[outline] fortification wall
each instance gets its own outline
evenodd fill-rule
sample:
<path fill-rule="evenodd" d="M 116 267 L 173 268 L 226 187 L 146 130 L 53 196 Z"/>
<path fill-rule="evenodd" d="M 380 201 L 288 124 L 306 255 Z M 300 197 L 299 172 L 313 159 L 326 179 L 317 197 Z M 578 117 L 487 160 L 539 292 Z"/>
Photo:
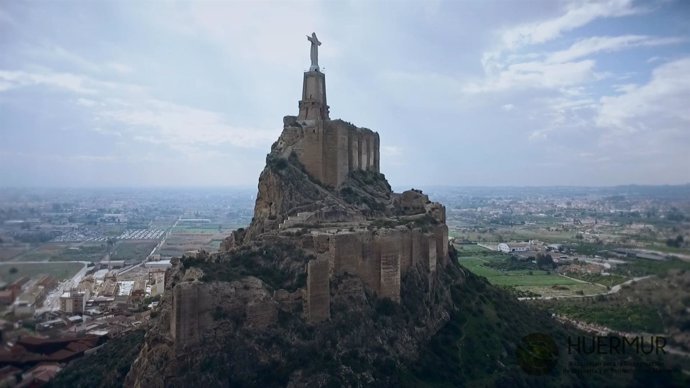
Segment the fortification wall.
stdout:
<path fill-rule="evenodd" d="M 369 231 L 362 233 L 361 254 L 358 265 L 358 274 L 361 278 L 364 284 L 372 290 L 377 291 L 380 289 L 380 259 L 377 251 L 373 233 Z"/>
<path fill-rule="evenodd" d="M 323 181 L 324 154 L 323 149 L 324 145 L 323 128 L 321 122 L 317 122 L 310 126 L 306 126 L 302 131 L 302 140 L 296 143 L 293 149 L 301 163 L 303 164 L 307 172 L 314 178 L 320 181 Z"/>
<path fill-rule="evenodd" d="M 284 130 L 278 145 L 294 151 L 306 170 L 312 177 L 326 185 L 337 187 L 344 182 L 351 171 L 364 170 L 379 171 L 380 158 L 379 141 L 379 135 L 371 130 L 360 128 L 340 120 L 306 120 L 300 121 L 292 116 L 286 116 Z M 297 124 L 302 125 L 301 129 Z"/>
<path fill-rule="evenodd" d="M 196 281 L 187 281 L 176 284 L 172 291 L 172 310 L 170 324 L 170 333 L 174 340 L 176 348 L 180 350 L 198 345 L 213 339 L 216 334 L 216 328 L 220 321 L 214 318 L 217 313 L 226 316 L 244 317 L 239 323 L 251 328 L 260 328 L 275 323 L 277 319 L 278 302 L 273 299 L 271 294 L 260 279 L 253 277 L 248 277 L 237 281 L 229 282 L 215 282 L 207 283 Z M 298 299 L 290 303 L 299 303 Z M 294 300 L 294 295 L 288 295 Z"/>
<path fill-rule="evenodd" d="M 399 302 L 400 298 L 401 258 L 400 252 L 401 246 L 401 233 L 396 230 L 389 230 L 382 234 L 375 237 L 376 241 L 378 257 L 380 261 L 380 280 L 379 295 L 382 297 L 387 297 L 395 301 Z"/>
<path fill-rule="evenodd" d="M 381 297 L 387 297 L 400 302 L 400 286 L 402 277 L 411 266 L 419 264 L 431 273 L 437 270 L 439 265 L 445 265 L 448 252 L 447 244 L 448 228 L 444 225 L 440 225 L 425 233 L 420 229 L 380 229 L 375 232 L 368 230 L 339 233 L 321 233 L 313 235 L 311 244 L 318 258 L 309 262 L 307 286 L 304 303 L 305 314 L 310 321 L 326 320 L 329 314 L 326 310 L 330 308 L 329 280 L 330 276 L 348 273 L 359 277 L 367 288 L 375 292 Z"/>
<path fill-rule="evenodd" d="M 444 266 L 448 264 L 448 228 L 446 224 L 441 224 L 435 228 L 434 232 L 436 247 L 436 252 L 437 258 L 440 264 Z"/>
<path fill-rule="evenodd" d="M 178 348 L 183 348 L 187 346 L 194 345 L 200 342 L 200 324 L 199 320 L 203 307 L 204 301 L 199 298 L 199 289 L 190 283 L 182 283 L 176 285 L 173 290 L 173 299 L 172 318 L 170 323 L 171 334 Z"/>
<path fill-rule="evenodd" d="M 330 287 L 329 264 L 328 260 L 319 259 L 310 261 L 307 265 L 307 282 L 305 304 L 305 314 L 307 319 L 312 322 L 319 322 L 330 318 Z"/>
<path fill-rule="evenodd" d="M 336 187 L 346 180 L 349 170 L 349 135 L 350 129 L 342 125 L 337 125 L 330 121 L 325 123 L 323 154 L 324 165 L 323 168 L 324 174 L 322 182 L 331 186 Z"/>
<path fill-rule="evenodd" d="M 427 243 L 428 248 L 427 263 L 427 269 L 431 272 L 435 272 L 437 265 L 437 255 L 436 238 L 432 233 L 425 235 Z"/>
<path fill-rule="evenodd" d="M 408 229 L 404 229 L 400 231 L 401 235 L 400 242 L 400 271 L 402 275 L 409 269 L 412 264 L 413 258 L 413 231 Z"/>
<path fill-rule="evenodd" d="M 353 274 L 358 274 L 358 268 L 362 253 L 362 242 L 361 235 L 357 233 L 348 233 L 344 234 L 335 234 L 330 239 L 330 249 L 329 249 L 332 265 L 332 272 L 336 274 L 346 273 Z"/>
<path fill-rule="evenodd" d="M 412 240 L 412 265 L 417 265 L 417 264 L 426 262 L 428 259 L 428 244 L 421 231 L 417 229 L 413 229 L 411 238 Z"/>
<path fill-rule="evenodd" d="M 374 163 L 373 167 L 374 171 L 379 172 L 380 172 L 380 138 L 378 133 L 374 131 Z"/>

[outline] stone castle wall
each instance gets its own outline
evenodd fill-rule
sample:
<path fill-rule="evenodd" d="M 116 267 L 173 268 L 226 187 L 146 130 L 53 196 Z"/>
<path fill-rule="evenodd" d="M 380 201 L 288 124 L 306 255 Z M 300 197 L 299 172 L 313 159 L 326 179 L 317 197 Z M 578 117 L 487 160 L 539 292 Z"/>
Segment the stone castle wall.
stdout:
<path fill-rule="evenodd" d="M 329 264 L 328 260 L 319 259 L 311 260 L 307 265 L 307 286 L 305 291 L 304 306 L 305 317 L 312 322 L 319 322 L 330 318 L 330 285 Z"/>
<path fill-rule="evenodd" d="M 172 315 L 170 321 L 170 335 L 174 339 L 176 348 L 180 350 L 193 347 L 211 339 L 214 335 L 214 329 L 219 322 L 218 317 L 227 316 L 241 317 L 241 323 L 247 327 L 259 328 L 264 327 L 276 322 L 279 304 L 267 290 L 260 279 L 253 277 L 250 277 L 228 283 L 222 282 L 214 282 L 208 283 L 197 281 L 184 281 L 174 285 L 172 299 Z M 282 298 L 287 306 L 296 303 L 293 295 L 285 292 Z M 315 276 L 316 281 L 320 281 L 321 277 Z"/>
<path fill-rule="evenodd" d="M 369 170 L 379 172 L 380 155 L 379 144 L 379 135 L 371 130 L 357 127 L 339 120 L 322 121 L 318 120 L 301 122 L 301 128 L 288 120 L 283 132 L 282 139 L 284 144 L 289 144 L 299 160 L 311 176 L 325 185 L 336 187 L 343 183 L 351 171 L 360 170 Z"/>
<path fill-rule="evenodd" d="M 367 287 L 381 297 L 386 297 L 399 302 L 400 296 L 401 279 L 412 266 L 420 265 L 431 274 L 447 263 L 448 245 L 448 227 L 442 224 L 433 227 L 431 231 L 425 233 L 420 229 L 397 228 L 374 231 L 364 231 L 329 233 L 320 233 L 312 235 L 314 251 L 319 259 L 310 261 L 308 269 L 307 289 L 304 302 L 305 316 L 312 321 L 327 319 L 326 309 L 330 306 L 330 293 L 326 291 L 326 283 L 331 276 L 349 274 L 358 276 Z"/>

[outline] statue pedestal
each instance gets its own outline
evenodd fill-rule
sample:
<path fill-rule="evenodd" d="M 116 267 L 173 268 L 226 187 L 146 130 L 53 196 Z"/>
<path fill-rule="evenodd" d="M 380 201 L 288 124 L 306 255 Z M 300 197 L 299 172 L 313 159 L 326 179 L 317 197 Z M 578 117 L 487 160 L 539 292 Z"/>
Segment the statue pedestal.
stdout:
<path fill-rule="evenodd" d="M 327 104 L 325 78 L 325 74 L 318 71 L 310 71 L 304 73 L 303 90 L 302 98 L 299 102 L 299 111 L 298 120 L 330 120 L 329 115 L 329 108 Z"/>

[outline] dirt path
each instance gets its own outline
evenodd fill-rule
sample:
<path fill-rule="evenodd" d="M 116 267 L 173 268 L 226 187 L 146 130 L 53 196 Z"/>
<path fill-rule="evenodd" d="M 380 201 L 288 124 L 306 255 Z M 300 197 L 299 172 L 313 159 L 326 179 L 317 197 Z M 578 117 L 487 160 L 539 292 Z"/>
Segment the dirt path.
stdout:
<path fill-rule="evenodd" d="M 599 295 L 609 295 L 617 293 L 621 290 L 624 285 L 628 285 L 634 282 L 640 281 L 654 276 L 656 275 L 646 275 L 648 276 L 638 277 L 634 278 L 620 284 L 614 286 L 609 290 L 605 292 L 595 294 L 581 295 L 573 295 L 551 296 L 527 297 L 518 297 L 517 299 L 521 301 L 526 300 L 543 300 L 566 299 L 578 298 L 591 297 L 595 297 Z M 561 274 L 560 276 L 576 281 L 589 284 L 595 285 L 604 286 L 597 283 L 589 282 L 579 279 L 569 277 Z"/>

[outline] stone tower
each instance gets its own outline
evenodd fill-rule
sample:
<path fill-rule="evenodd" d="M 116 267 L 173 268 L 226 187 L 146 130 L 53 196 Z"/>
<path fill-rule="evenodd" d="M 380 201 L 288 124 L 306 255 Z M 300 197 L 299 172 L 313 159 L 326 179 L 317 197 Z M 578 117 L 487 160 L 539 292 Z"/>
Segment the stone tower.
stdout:
<path fill-rule="evenodd" d="M 325 74 L 317 70 L 311 70 L 304 73 L 303 89 L 302 98 L 299 102 L 299 111 L 298 120 L 329 120 L 329 107 L 327 104 L 326 93 Z"/>

